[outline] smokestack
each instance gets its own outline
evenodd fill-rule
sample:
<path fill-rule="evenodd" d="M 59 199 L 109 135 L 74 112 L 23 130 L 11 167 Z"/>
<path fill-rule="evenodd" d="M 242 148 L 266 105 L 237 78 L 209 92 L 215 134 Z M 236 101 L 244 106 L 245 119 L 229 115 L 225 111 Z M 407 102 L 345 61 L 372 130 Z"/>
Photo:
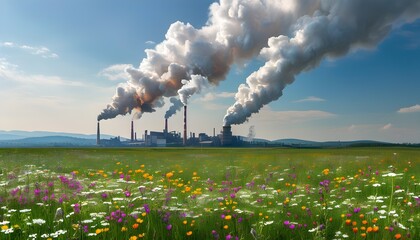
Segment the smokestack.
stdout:
<path fill-rule="evenodd" d="M 187 142 L 187 107 L 188 106 L 184 105 L 184 132 L 183 145 L 186 146 Z"/>
<path fill-rule="evenodd" d="M 135 141 L 137 141 L 137 133 L 135 131 Z"/>
<path fill-rule="evenodd" d="M 99 145 L 100 145 L 100 123 L 98 120 L 97 125 L 97 137 L 96 144 Z"/>
<path fill-rule="evenodd" d="M 215 134 L 215 128 L 213 128 L 213 137 L 217 136 Z"/>
<path fill-rule="evenodd" d="M 168 132 L 168 118 L 165 118 L 165 131 L 164 131 L 166 135 Z"/>
<path fill-rule="evenodd" d="M 135 141 L 134 140 L 134 128 L 133 121 L 131 121 L 131 142 Z"/>
<path fill-rule="evenodd" d="M 229 125 L 225 126 L 223 126 L 222 138 L 221 139 L 222 146 L 228 146 L 232 144 L 232 135 L 231 126 Z"/>

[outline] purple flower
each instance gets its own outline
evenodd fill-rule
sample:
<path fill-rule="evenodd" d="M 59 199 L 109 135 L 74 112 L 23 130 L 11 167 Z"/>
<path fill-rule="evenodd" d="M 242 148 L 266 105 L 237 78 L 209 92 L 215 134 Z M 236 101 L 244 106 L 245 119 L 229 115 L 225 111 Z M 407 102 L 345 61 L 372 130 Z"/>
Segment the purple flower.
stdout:
<path fill-rule="evenodd" d="M 127 191 L 124 192 L 124 193 L 126 197 L 130 197 L 131 196 L 131 192 L 127 190 Z"/>
<path fill-rule="evenodd" d="M 285 227 L 286 225 L 287 227 L 290 223 L 290 221 L 286 220 L 284 222 Z"/>
<path fill-rule="evenodd" d="M 147 214 L 150 213 L 150 208 L 148 204 L 144 204 L 143 206 L 145 211 Z"/>
<path fill-rule="evenodd" d="M 106 199 L 108 196 L 109 195 L 105 192 L 101 194 L 101 197 L 104 199 Z"/>
<path fill-rule="evenodd" d="M 226 237 L 226 240 L 230 240 L 234 237 L 233 236 L 232 237 L 229 233 Z"/>
<path fill-rule="evenodd" d="M 289 227 L 291 229 L 295 229 L 295 225 L 294 224 L 290 224 Z"/>
<path fill-rule="evenodd" d="M 233 193 L 231 193 L 230 196 L 232 199 L 236 197 L 237 196 Z"/>
<path fill-rule="evenodd" d="M 81 213 L 80 212 L 80 204 L 76 203 L 75 205 L 74 203 L 73 210 L 74 208 L 74 213 L 77 214 Z"/>
<path fill-rule="evenodd" d="M 172 225 L 170 224 L 166 226 L 166 228 L 168 231 L 172 229 Z"/>
<path fill-rule="evenodd" d="M 360 207 L 358 208 L 354 208 L 354 213 L 359 213 L 361 209 Z"/>
<path fill-rule="evenodd" d="M 212 234 L 214 238 L 215 239 L 219 239 L 219 234 L 216 232 L 218 231 L 212 230 Z"/>
<path fill-rule="evenodd" d="M 39 196 L 41 192 L 41 190 L 39 189 L 34 189 L 34 194 L 35 196 Z"/>

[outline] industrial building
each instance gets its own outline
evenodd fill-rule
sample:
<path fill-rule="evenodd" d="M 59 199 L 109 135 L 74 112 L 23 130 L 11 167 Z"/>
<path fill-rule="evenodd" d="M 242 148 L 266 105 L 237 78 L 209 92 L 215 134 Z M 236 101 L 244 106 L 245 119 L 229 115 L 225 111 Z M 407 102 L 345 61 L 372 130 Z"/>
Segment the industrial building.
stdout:
<path fill-rule="evenodd" d="M 239 146 L 241 142 L 239 137 L 233 136 L 231 129 L 231 126 L 223 126 L 223 130 L 216 136 L 214 127 L 212 137 L 204 133 L 199 133 L 196 138 L 196 133 L 190 132 L 189 139 L 187 135 L 187 106 L 184 106 L 183 137 L 180 132 L 173 131 L 169 131 L 168 126 L 168 120 L 166 117 L 164 123 L 164 128 L 162 132 L 145 130 L 142 139 L 137 139 L 137 133 L 135 130 L 133 121 L 131 121 L 130 136 L 130 140 L 121 140 L 121 137 L 112 138 L 108 140 L 100 138 L 100 122 L 97 123 L 97 145 L 108 147 L 112 146 L 141 147 L 162 147 L 171 146 L 175 147 L 186 146 L 204 146 L 209 147 L 213 146 L 217 147 L 222 146 Z"/>

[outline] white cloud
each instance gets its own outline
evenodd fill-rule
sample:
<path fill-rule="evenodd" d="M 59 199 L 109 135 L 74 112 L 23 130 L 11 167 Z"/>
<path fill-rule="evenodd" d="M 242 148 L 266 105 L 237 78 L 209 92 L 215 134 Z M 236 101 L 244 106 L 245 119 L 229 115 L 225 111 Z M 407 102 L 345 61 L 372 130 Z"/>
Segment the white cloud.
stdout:
<path fill-rule="evenodd" d="M 415 105 L 410 107 L 408 107 L 402 108 L 398 110 L 398 113 L 409 113 L 420 112 L 420 105 L 418 104 Z"/>
<path fill-rule="evenodd" d="M 146 41 L 145 43 L 151 45 L 155 45 L 156 43 L 154 41 L 148 40 L 150 41 Z"/>
<path fill-rule="evenodd" d="M 302 99 L 294 101 L 295 103 L 306 102 L 322 102 L 326 100 L 318 97 L 313 96 L 309 96 L 309 97 Z"/>
<path fill-rule="evenodd" d="M 265 107 L 257 114 L 253 118 L 254 120 L 259 121 L 265 121 L 288 122 L 304 122 L 331 118 L 336 116 L 335 114 L 328 112 L 316 110 L 296 111 L 272 111 L 269 107 Z"/>
<path fill-rule="evenodd" d="M 235 93 L 231 92 L 223 92 L 217 93 L 209 92 L 199 99 L 199 101 L 205 101 L 205 102 L 223 98 L 231 98 L 235 96 Z"/>
<path fill-rule="evenodd" d="M 129 75 L 126 71 L 127 68 L 134 67 L 130 64 L 114 64 L 116 65 L 112 65 L 104 69 L 99 72 L 99 75 L 107 78 L 110 80 L 116 81 L 117 80 L 127 80 L 129 79 Z"/>
<path fill-rule="evenodd" d="M 387 124 L 380 129 L 384 130 L 388 130 L 391 129 L 392 125 L 393 124 L 389 123 Z"/>
<path fill-rule="evenodd" d="M 65 80 L 58 76 L 52 76 L 37 74 L 39 75 L 33 75 L 27 74 L 18 70 L 18 66 L 10 63 L 4 58 L 0 58 L 0 80 L 18 82 L 22 84 L 29 84 L 50 85 L 54 85 L 77 86 L 84 86 L 84 84 L 80 82 L 72 81 Z"/>
<path fill-rule="evenodd" d="M 51 50 L 44 46 L 37 47 L 33 46 L 25 45 L 21 45 L 11 42 L 2 42 L 0 45 L 1 46 L 9 48 L 15 48 L 20 49 L 34 55 L 38 55 L 44 58 L 56 58 L 60 57 L 55 53 L 51 51 Z"/>
<path fill-rule="evenodd" d="M 348 129 L 350 131 L 352 131 L 357 128 L 357 126 L 353 124 L 349 126 Z"/>

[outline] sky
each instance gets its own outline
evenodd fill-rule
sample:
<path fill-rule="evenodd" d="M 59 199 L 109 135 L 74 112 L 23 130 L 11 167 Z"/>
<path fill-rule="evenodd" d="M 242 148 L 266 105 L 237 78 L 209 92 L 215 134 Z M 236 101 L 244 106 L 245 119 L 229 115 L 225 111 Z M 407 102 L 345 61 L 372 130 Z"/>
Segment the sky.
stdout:
<path fill-rule="evenodd" d="M 209 5 L 215 1 L 197 0 L 88 1 L 76 0 L 72 1 L 36 0 L 24 1 L 2 0 L 0 7 L 0 130 L 50 131 L 92 134 L 96 132 L 97 115 L 111 102 L 117 86 L 127 81 L 129 75 L 123 70 L 128 66 L 138 67 L 142 59 L 146 57 L 145 49 L 151 49 L 164 40 L 169 27 L 176 21 L 187 23 L 198 29 L 206 25 L 209 17 Z M 353 49 L 345 56 L 323 59 L 317 67 L 299 73 L 293 83 L 286 86 L 281 97 L 265 106 L 241 125 L 232 125 L 233 134 L 246 136 L 253 125 L 257 138 L 274 139 L 295 138 L 320 141 L 365 139 L 401 143 L 420 143 L 420 18 L 404 24 L 397 24 L 379 44 L 368 48 Z M 248 76 L 264 64 L 264 60 L 256 57 L 239 64 L 234 64 L 225 79 L 216 86 L 208 87 L 188 100 L 188 131 L 199 133 L 204 132 L 210 135 L 221 130 L 226 110 L 234 103 L 238 85 L 245 82 Z M 144 113 L 142 117 L 134 122 L 135 128 L 139 135 L 145 130 L 160 131 L 164 128 L 164 116 L 170 101 L 165 97 L 165 105 L 153 113 Z M 129 137 L 132 115 L 127 115 L 101 121 L 101 132 L 117 136 Z M 179 112 L 169 120 L 169 130 L 182 131 L 182 114 Z"/>

